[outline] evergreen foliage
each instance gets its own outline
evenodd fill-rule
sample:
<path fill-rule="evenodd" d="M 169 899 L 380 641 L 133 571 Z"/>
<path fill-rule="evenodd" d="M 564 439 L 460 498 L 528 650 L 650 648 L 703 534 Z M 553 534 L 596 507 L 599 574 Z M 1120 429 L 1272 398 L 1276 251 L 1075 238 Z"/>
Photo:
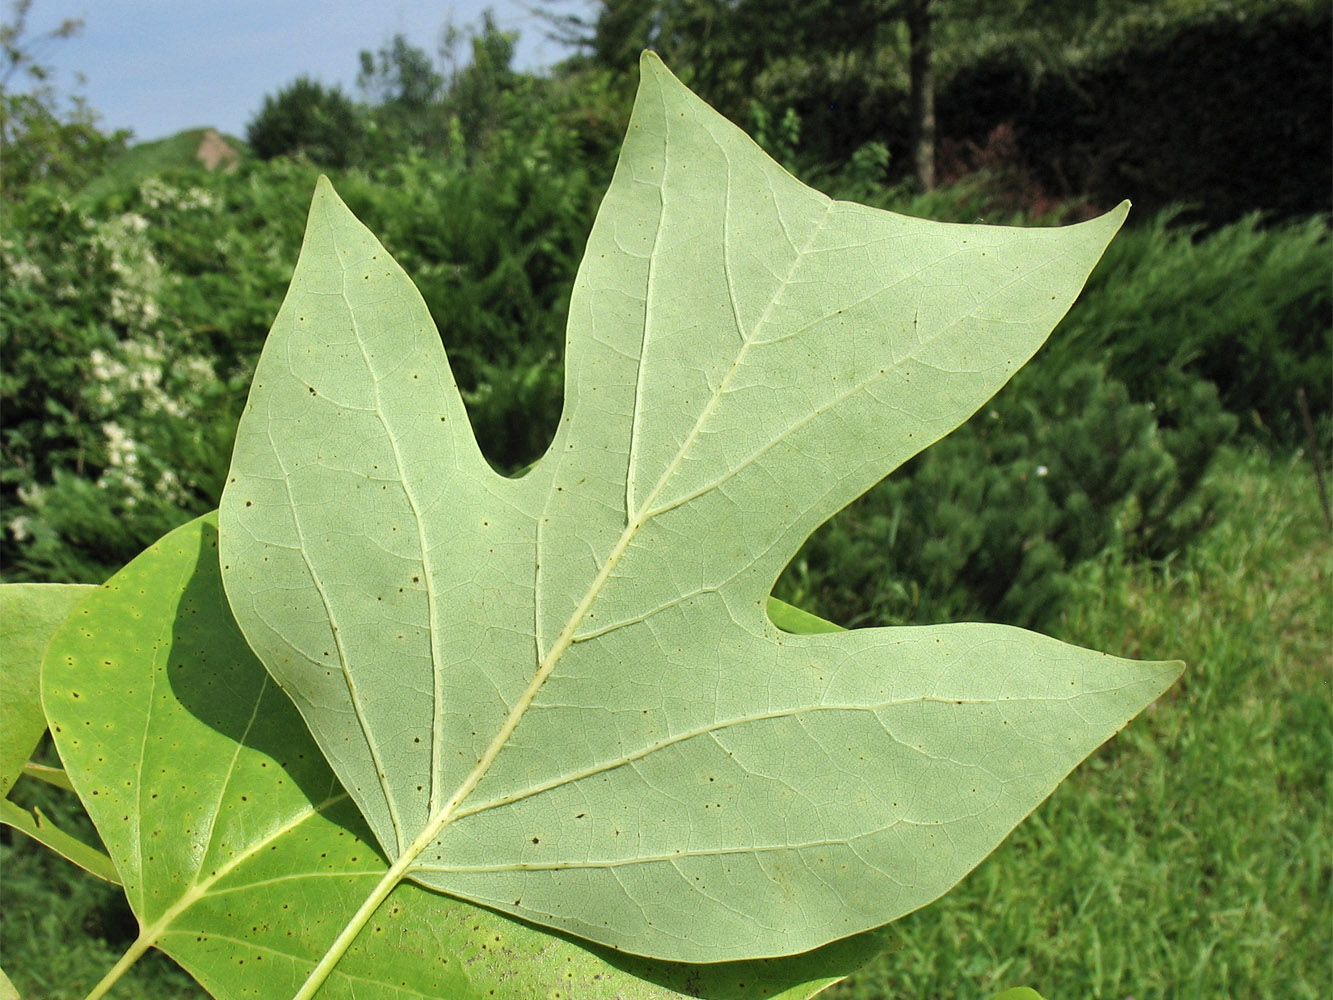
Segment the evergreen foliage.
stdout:
<path fill-rule="evenodd" d="M 1175 211 L 1164 211 L 1125 233 L 1112 247 L 1092 279 L 1088 307 L 1072 314 L 1050 349 L 1063 363 L 1078 358 L 1103 358 L 1114 375 L 1132 389 L 1134 400 L 1143 401 L 1162 401 L 1183 381 L 1204 380 L 1217 387 L 1225 409 L 1240 416 L 1248 430 L 1294 445 L 1304 440 L 1296 397 L 1303 390 L 1315 412 L 1328 413 L 1333 407 L 1330 361 L 1333 356 L 1333 246 L 1328 219 L 1320 217 L 1264 228 L 1255 214 L 1203 237 L 1196 227 L 1178 225 Z"/>
<path fill-rule="evenodd" d="M 265 159 L 281 156 L 303 155 L 319 165 L 335 168 L 345 167 L 359 161 L 362 154 L 362 123 L 354 105 L 337 86 L 327 87 L 307 77 L 300 77 L 276 94 L 266 97 L 262 108 L 247 127 L 247 139 L 255 154 Z"/>
<path fill-rule="evenodd" d="M 1180 408 L 1189 417 L 1174 430 L 1159 423 L 1153 405 L 1133 402 L 1125 386 L 1092 361 L 1058 366 L 1039 356 L 1026 372 L 969 422 L 874 489 L 813 536 L 779 582 L 775 595 L 847 626 L 986 619 L 1037 627 L 1049 624 L 1066 605 L 1077 567 L 1109 550 L 1136 557 L 1161 558 L 1183 547 L 1211 522 L 1213 496 L 1199 487 L 1216 451 L 1235 429 L 1236 418 L 1222 411 L 1210 383 L 1194 382 Z"/>

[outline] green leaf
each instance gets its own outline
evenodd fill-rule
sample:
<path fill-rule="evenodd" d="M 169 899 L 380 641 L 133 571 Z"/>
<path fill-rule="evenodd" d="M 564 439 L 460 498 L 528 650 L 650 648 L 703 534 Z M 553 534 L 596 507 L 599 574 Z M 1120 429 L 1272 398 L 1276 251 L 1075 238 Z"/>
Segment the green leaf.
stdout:
<path fill-rule="evenodd" d="M 29 761 L 22 769 L 23 774 L 50 785 L 69 791 L 74 791 L 73 786 L 63 769 L 40 764 Z"/>
<path fill-rule="evenodd" d="M 29 811 L 11 800 L 0 800 L 0 822 L 19 831 L 97 877 L 114 884 L 120 884 L 119 876 L 109 857 L 104 853 L 58 827 L 36 807 Z"/>
<path fill-rule="evenodd" d="M 772 622 L 784 631 L 799 634 L 811 634 L 842 631 L 841 627 L 770 596 L 767 605 L 768 615 Z"/>
<path fill-rule="evenodd" d="M 98 877 L 115 883 L 119 880 L 109 858 L 97 848 L 60 829 L 38 809 L 29 810 L 6 798 L 17 778 L 25 773 L 61 787 L 69 787 L 67 776 L 60 770 L 33 764 L 28 760 L 48 727 L 40 698 L 40 670 L 44 653 L 52 637 L 74 608 L 97 588 L 86 584 L 0 584 L 0 823 L 17 830 Z"/>
<path fill-rule="evenodd" d="M 830 200 L 795 181 L 647 55 L 629 134 L 579 272 L 570 309 L 565 410 L 549 453 L 519 480 L 497 476 L 479 453 L 431 317 L 407 276 L 321 180 L 292 285 L 257 368 L 220 513 L 223 578 L 240 629 L 295 705 L 393 864 L 321 968 L 322 973 L 400 877 L 629 953 L 697 963 L 791 954 L 886 923 L 937 898 L 971 870 L 1075 765 L 1172 683 L 1180 665 L 1125 661 L 1008 627 L 977 624 L 788 635 L 765 612 L 772 583 L 805 538 L 835 511 L 977 410 L 1039 346 L 1071 304 L 1127 209 L 1063 230 L 940 225 Z"/>
<path fill-rule="evenodd" d="M 4 972 L 0 969 L 0 1000 L 20 1000 L 18 992 Z"/>
<path fill-rule="evenodd" d="M 0 799 L 6 797 L 47 728 L 40 701 L 39 676 L 43 653 L 52 635 L 74 607 L 95 588 L 91 586 L 68 584 L 0 584 Z"/>
<path fill-rule="evenodd" d="M 289 998 L 388 866 L 286 697 L 277 690 L 244 642 L 222 594 L 214 514 L 179 528 L 137 558 L 81 606 L 54 640 L 43 673 L 44 696 L 59 751 L 116 864 L 142 932 L 128 959 L 154 945 L 170 954 L 218 998 Z M 500 996 L 574 996 L 587 1000 L 678 1000 L 685 995 L 742 1000 L 808 997 L 854 969 L 882 947 L 875 933 L 796 958 L 712 966 L 669 966 L 596 951 L 467 903 L 403 883 L 325 985 L 321 1000 L 440 997 L 471 1000 Z"/>
<path fill-rule="evenodd" d="M 1043 1000 L 1040 994 L 1028 987 L 1015 987 L 1004 991 L 993 998 L 993 1000 Z"/>

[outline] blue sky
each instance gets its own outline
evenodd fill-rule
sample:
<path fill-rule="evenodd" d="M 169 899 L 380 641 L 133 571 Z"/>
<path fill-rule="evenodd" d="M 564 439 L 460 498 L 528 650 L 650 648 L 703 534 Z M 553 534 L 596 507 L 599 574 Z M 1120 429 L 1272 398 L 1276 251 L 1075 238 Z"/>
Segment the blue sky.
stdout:
<path fill-rule="evenodd" d="M 136 140 L 152 140 L 195 126 L 213 126 L 244 138 L 244 126 L 261 106 L 263 97 L 303 74 L 328 84 L 339 83 L 354 97 L 359 50 L 376 49 L 398 32 L 434 56 L 442 29 L 449 23 L 464 27 L 479 24 L 483 8 L 492 8 L 501 29 L 520 31 L 516 66 L 532 70 L 560 60 L 566 53 L 544 37 L 545 27 L 522 0 L 457 0 L 441 3 L 403 2 L 399 0 L 34 0 L 27 31 L 32 38 L 69 17 L 82 17 L 85 26 L 77 37 L 41 45 L 38 60 L 58 70 L 54 81 L 61 94 L 74 90 L 77 72 L 86 79 L 79 90 L 101 117 L 103 128 L 132 128 Z M 573 10 L 579 7 L 568 0 L 557 9 Z"/>

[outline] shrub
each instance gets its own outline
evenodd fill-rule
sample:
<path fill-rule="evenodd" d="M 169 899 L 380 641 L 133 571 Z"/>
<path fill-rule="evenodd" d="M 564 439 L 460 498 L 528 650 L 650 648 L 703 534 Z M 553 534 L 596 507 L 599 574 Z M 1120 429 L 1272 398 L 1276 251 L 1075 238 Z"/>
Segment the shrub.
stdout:
<path fill-rule="evenodd" d="M 274 95 L 266 96 L 262 108 L 247 127 L 247 139 L 256 154 L 265 159 L 286 155 L 304 155 L 312 161 L 328 167 L 341 168 L 358 162 L 362 154 L 362 123 L 354 105 L 337 86 L 327 88 L 307 77 L 300 77 Z"/>
<path fill-rule="evenodd" d="M 1198 485 L 1217 447 L 1228 437 L 1236 421 L 1222 410 L 1206 382 L 1191 385 L 1190 422 L 1177 432 L 1161 428 L 1151 405 L 1132 402 L 1126 387 L 1089 361 L 1062 368 L 1039 355 L 1018 379 L 969 422 L 875 488 L 809 540 L 780 581 L 775 595 L 847 626 L 983 618 L 1036 626 L 1052 621 L 1070 592 L 1073 569 L 1111 547 L 1137 555 L 1160 556 L 1188 542 L 1210 520 L 1211 502 Z"/>
<path fill-rule="evenodd" d="M 305 202 L 318 170 L 301 160 L 246 163 L 232 175 L 172 172 L 76 205 L 42 187 L 14 207 L 0 235 L 5 281 L 0 284 L 0 341 L 7 363 L 0 384 L 5 409 L 3 498 L 6 514 L 0 549 L 9 578 L 97 581 L 163 532 L 216 504 L 244 384 L 283 294 L 299 247 Z M 601 188 L 589 169 L 563 169 L 583 140 L 578 130 L 551 119 L 501 134 L 494 168 L 482 174 L 452 161 L 411 156 L 370 176 L 356 171 L 339 180 L 349 198 L 385 235 L 385 242 L 416 277 L 450 346 L 456 375 L 471 405 L 483 447 L 498 467 L 511 470 L 532 461 L 544 447 L 559 410 L 564 319 L 574 272 Z"/>
<path fill-rule="evenodd" d="M 192 514 L 207 510 L 216 500 L 239 399 L 212 351 L 168 301 L 180 276 L 164 267 L 151 234 L 161 223 L 138 211 L 110 212 L 99 218 L 84 213 L 48 190 L 35 190 L 15 208 L 15 228 L 0 233 L 0 262 L 7 273 L 0 287 L 0 345 L 7 360 L 0 386 L 5 405 L 2 490 L 7 522 L 1 540 L 6 574 L 98 583 L 129 555 Z M 215 212 L 217 205 L 207 191 L 173 189 L 156 180 L 143 186 L 155 192 L 157 216 Z"/>
<path fill-rule="evenodd" d="M 1226 409 L 1242 417 L 1247 429 L 1289 444 L 1302 440 L 1297 395 L 1303 389 L 1314 410 L 1326 414 L 1333 406 L 1328 360 L 1333 356 L 1333 262 L 1328 221 L 1318 218 L 1265 230 L 1255 214 L 1202 238 L 1192 228 L 1172 226 L 1174 215 L 1162 212 L 1147 225 L 1126 231 L 1113 245 L 1091 278 L 1084 300 L 1052 340 L 1051 353 L 1068 362 L 1081 358 L 1105 360 L 1110 373 L 1130 388 L 1135 401 L 1169 399 L 1183 380 L 1202 379 L 1215 384 Z"/>

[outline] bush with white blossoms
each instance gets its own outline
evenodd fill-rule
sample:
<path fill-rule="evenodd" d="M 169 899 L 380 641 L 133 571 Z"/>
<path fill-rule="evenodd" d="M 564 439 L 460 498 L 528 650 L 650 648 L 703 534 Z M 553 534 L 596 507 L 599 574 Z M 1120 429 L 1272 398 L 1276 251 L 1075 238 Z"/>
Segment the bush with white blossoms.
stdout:
<path fill-rule="evenodd" d="M 0 343 L 7 360 L 1 384 L 7 413 L 2 440 L 4 524 L 0 539 L 6 575 L 93 580 L 174 525 L 214 504 L 235 410 L 231 388 L 220 376 L 205 344 L 196 342 L 168 300 L 188 278 L 165 267 L 157 244 L 181 214 L 216 212 L 218 199 L 209 192 L 152 178 L 141 185 L 131 209 L 99 215 L 62 198 L 31 196 L 0 234 Z"/>

